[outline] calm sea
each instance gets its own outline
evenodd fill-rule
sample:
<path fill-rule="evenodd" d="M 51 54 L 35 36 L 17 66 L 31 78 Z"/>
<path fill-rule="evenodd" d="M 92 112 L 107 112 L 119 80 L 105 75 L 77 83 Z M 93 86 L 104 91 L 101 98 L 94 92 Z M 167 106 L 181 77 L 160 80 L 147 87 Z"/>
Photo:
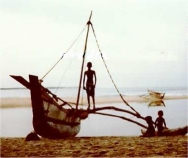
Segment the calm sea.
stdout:
<path fill-rule="evenodd" d="M 0 94 L 1 98 L 5 98 L 24 97 L 30 97 L 30 92 L 28 89 L 22 88 L 1 88 L 0 90 Z M 162 93 L 165 93 L 165 96 L 183 96 L 188 95 L 188 91 L 187 87 L 183 87 L 181 88 L 153 88 L 150 90 L 158 91 Z M 57 88 L 53 87 L 48 89 L 53 93 L 56 94 L 61 97 L 72 97 L 77 96 L 78 91 L 77 88 L 71 87 L 63 87 Z M 148 94 L 147 89 L 148 88 L 118 88 L 118 89 L 122 95 L 146 95 Z M 96 93 L 96 97 L 99 96 L 117 96 L 118 94 L 115 88 L 96 88 L 95 93 Z M 81 89 L 81 94 L 86 92 L 82 90 Z"/>
<path fill-rule="evenodd" d="M 140 131 L 142 127 L 118 118 L 114 118 L 106 116 L 102 116 L 94 114 L 91 114 L 87 119 L 82 121 L 81 130 L 78 136 L 138 136 L 142 133 Z M 129 104 L 135 109 L 143 116 L 151 115 L 154 121 L 156 119 L 158 110 L 164 110 L 164 117 L 166 121 L 168 128 L 174 128 L 183 126 L 188 125 L 188 116 L 187 118 L 188 110 L 188 99 L 178 99 L 176 100 L 165 100 L 163 106 L 148 106 L 149 102 L 144 102 L 140 103 L 132 102 Z M 24 137 L 33 130 L 32 123 L 32 110 L 30 107 L 26 108 L 10 108 L 0 109 L 1 119 L 1 126 L 0 137 Z M 14 97 L 12 98 L 21 97 L 30 97 L 30 91 L 26 89 L 13 88 L 15 89 L 1 89 L 1 98 Z M 183 96 L 188 95 L 187 88 L 163 88 L 159 89 L 155 88 L 154 90 L 166 93 L 166 96 Z M 62 97 L 65 96 L 69 96 L 71 97 L 77 95 L 76 88 L 60 88 L 58 89 L 54 88 L 50 88 L 51 91 L 57 94 Z M 120 92 L 124 95 L 147 95 L 147 89 L 138 89 L 134 88 L 130 89 L 124 88 L 119 88 Z M 115 89 L 111 88 L 96 88 L 96 100 L 98 96 L 116 96 L 118 95 Z M 113 114 L 117 114 L 137 121 L 145 124 L 145 122 L 127 114 L 113 111 L 105 111 Z M 98 106 L 115 106 L 120 108 L 129 109 L 124 103 L 106 103 Z"/>

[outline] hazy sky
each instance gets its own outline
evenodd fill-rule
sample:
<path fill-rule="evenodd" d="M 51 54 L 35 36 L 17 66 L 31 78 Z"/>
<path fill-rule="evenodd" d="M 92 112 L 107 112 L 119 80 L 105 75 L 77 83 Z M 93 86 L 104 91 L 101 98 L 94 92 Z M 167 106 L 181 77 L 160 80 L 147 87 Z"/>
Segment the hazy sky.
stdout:
<path fill-rule="evenodd" d="M 104 55 L 108 67 L 114 80 L 118 87 L 175 87 L 187 85 L 187 63 L 188 59 L 187 54 L 188 37 L 187 26 L 188 4 L 188 0 L 105 0 L 97 1 L 85 0 L 0 0 L 0 61 L 1 71 L 0 69 L 1 88 L 10 87 L 23 87 L 18 83 L 9 77 L 9 75 L 20 75 L 28 79 L 28 74 L 38 75 L 40 78 L 56 63 L 77 37 L 86 24 L 90 14 L 91 10 L 93 11 L 92 20 L 99 44 Z M 44 78 L 44 86 L 78 86 L 81 64 L 79 55 L 83 52 L 86 29 L 78 41 L 49 75 Z M 96 72 L 98 81 L 97 82 L 97 87 L 113 87 L 101 59 L 91 30 L 90 29 L 86 62 L 93 61 L 93 68 Z"/>

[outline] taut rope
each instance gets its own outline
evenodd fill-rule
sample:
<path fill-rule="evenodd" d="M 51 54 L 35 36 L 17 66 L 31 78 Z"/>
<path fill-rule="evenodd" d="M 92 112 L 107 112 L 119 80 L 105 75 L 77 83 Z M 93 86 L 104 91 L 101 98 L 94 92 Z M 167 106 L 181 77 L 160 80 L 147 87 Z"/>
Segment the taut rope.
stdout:
<path fill-rule="evenodd" d="M 41 79 L 42 80 L 48 75 L 55 66 L 59 63 L 62 58 L 63 60 L 64 55 L 68 52 L 78 39 L 85 29 L 87 25 L 85 25 L 85 26 L 77 37 L 67 50 L 64 54 L 63 52 L 63 55 L 61 57 L 50 69 Z"/>
<path fill-rule="evenodd" d="M 139 115 L 140 115 L 136 110 L 127 103 L 118 89 L 110 73 L 105 61 L 103 57 L 103 55 L 98 43 L 98 41 L 96 37 L 95 31 L 92 23 L 91 25 L 95 39 L 100 53 L 101 55 L 101 57 L 105 66 L 107 71 L 114 86 L 120 96 L 124 103 L 128 106 Z"/>

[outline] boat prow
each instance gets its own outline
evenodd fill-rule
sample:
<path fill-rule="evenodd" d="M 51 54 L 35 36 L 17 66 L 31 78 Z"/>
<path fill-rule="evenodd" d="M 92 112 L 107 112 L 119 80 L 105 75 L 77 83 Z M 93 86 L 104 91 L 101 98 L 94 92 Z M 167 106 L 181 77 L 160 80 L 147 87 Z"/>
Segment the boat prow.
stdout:
<path fill-rule="evenodd" d="M 37 76 L 29 75 L 29 82 L 22 77 L 20 76 L 10 76 L 19 82 L 27 88 L 30 89 L 33 115 L 33 126 L 36 133 L 43 137 L 47 138 L 56 139 L 76 136 L 80 130 L 80 124 L 82 119 L 87 118 L 88 113 L 87 112 L 87 111 L 76 109 L 70 107 L 68 108 L 64 108 L 64 105 L 69 103 L 65 102 L 61 105 L 58 101 L 58 98 L 54 95 L 46 88 L 43 87 L 40 83 Z"/>

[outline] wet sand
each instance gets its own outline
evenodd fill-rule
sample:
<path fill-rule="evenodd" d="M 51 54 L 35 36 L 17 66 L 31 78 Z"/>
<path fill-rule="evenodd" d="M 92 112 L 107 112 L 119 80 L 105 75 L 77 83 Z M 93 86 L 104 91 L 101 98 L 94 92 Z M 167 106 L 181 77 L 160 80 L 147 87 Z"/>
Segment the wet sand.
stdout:
<path fill-rule="evenodd" d="M 188 157 L 187 151 L 188 141 L 187 136 L 176 136 L 174 137 L 154 137 L 150 138 L 136 137 L 80 137 L 65 139 L 55 140 L 51 140 L 42 138 L 41 140 L 37 141 L 30 141 L 26 142 L 24 138 L 1 138 L 1 157 L 61 157 Z"/>
<path fill-rule="evenodd" d="M 0 103 L 0 108 L 8 108 L 25 107 L 31 107 L 31 99 L 29 98 L 1 98 Z M 121 103 L 122 101 L 120 97 L 118 96 L 104 96 L 102 97 L 97 97 L 96 102 L 96 104 L 116 103 Z M 129 103 L 136 102 L 140 103 L 145 102 L 156 101 L 151 99 L 150 99 L 146 96 L 123 96 L 125 100 Z M 167 100 L 184 99 L 188 99 L 188 96 L 184 95 L 186 96 L 164 96 L 166 97 L 162 100 Z M 63 98 L 63 99 L 69 102 L 75 102 L 76 100 L 76 98 L 70 97 Z M 87 104 L 87 99 L 83 100 L 83 104 Z"/>

